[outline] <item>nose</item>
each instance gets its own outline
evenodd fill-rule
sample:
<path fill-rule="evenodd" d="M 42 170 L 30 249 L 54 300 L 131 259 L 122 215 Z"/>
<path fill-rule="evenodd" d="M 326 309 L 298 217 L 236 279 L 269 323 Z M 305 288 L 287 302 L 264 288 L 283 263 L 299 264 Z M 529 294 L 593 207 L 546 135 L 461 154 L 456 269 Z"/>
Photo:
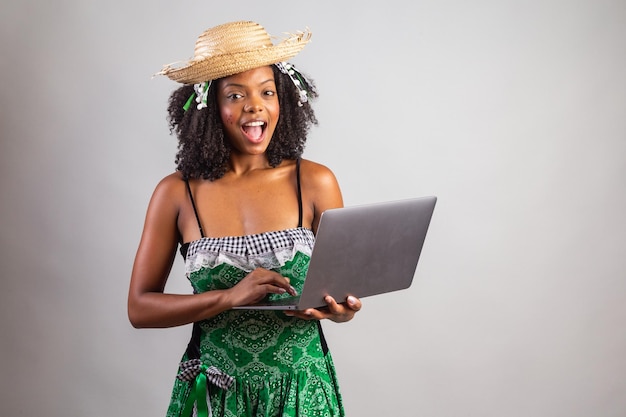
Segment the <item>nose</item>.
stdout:
<path fill-rule="evenodd" d="M 249 98 L 244 106 L 244 111 L 249 112 L 255 113 L 261 111 L 262 111 L 263 108 L 262 103 L 260 98 L 255 96 L 254 96 L 249 97 Z"/>

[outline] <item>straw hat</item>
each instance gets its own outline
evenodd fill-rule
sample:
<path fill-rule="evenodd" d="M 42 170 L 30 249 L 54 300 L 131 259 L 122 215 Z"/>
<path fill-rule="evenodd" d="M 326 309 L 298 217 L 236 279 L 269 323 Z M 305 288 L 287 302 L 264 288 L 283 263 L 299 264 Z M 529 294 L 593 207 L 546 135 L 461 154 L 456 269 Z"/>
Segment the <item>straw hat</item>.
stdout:
<path fill-rule="evenodd" d="M 311 32 L 307 30 L 296 34 L 291 34 L 276 44 L 272 43 L 270 36 L 262 26 L 254 22 L 248 21 L 239 21 L 224 24 L 208 29 L 199 36 L 196 42 L 193 58 L 186 62 L 165 65 L 157 75 L 165 75 L 175 81 L 186 84 L 200 83 L 232 75 L 263 66 L 269 65 L 284 61 L 297 55 L 311 39 Z"/>

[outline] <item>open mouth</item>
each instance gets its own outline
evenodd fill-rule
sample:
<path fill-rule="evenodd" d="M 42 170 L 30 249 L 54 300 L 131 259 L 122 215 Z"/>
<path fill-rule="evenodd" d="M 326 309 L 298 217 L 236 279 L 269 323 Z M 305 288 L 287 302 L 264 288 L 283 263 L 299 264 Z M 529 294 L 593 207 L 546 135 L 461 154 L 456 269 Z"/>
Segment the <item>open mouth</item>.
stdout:
<path fill-rule="evenodd" d="M 243 124 L 242 129 L 244 133 L 249 139 L 253 141 L 257 141 L 261 139 L 266 127 L 266 123 L 262 121 L 254 121 Z"/>

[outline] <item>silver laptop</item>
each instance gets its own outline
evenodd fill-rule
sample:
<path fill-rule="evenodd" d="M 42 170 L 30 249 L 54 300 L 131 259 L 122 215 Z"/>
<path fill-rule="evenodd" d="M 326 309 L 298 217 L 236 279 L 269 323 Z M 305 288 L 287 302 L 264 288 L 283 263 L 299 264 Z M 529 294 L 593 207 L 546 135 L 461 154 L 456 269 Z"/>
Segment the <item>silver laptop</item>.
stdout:
<path fill-rule="evenodd" d="M 308 270 L 302 291 L 299 296 L 257 303 L 252 305 L 235 307 L 238 309 L 301 310 L 326 306 L 324 299 L 326 295 L 330 295 L 338 302 L 343 302 L 349 294 L 360 298 L 405 289 L 411 285 L 437 199 L 433 196 L 410 199 L 347 207 L 327 210 L 322 213 Z"/>

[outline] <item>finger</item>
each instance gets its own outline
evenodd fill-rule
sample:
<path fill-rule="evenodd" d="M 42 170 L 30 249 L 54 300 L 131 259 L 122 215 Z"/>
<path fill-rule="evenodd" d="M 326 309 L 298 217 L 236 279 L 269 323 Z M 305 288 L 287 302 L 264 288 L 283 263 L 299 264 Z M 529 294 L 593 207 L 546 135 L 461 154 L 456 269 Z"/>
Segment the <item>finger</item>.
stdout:
<path fill-rule="evenodd" d="M 309 308 L 311 309 L 304 310 L 303 313 L 304 317 L 309 320 L 322 320 L 330 317 L 332 315 L 328 313 L 330 312 L 319 310 L 320 309 Z"/>
<path fill-rule="evenodd" d="M 262 289 L 266 292 L 264 293 L 279 294 L 284 294 L 289 291 L 288 290 L 282 287 L 275 284 L 266 284 L 262 286 Z"/>
<path fill-rule="evenodd" d="M 279 294 L 283 294 L 286 292 L 293 296 L 297 296 L 297 292 L 294 287 L 289 284 L 289 279 L 280 275 L 280 274 L 274 272 L 268 271 L 270 274 L 261 275 L 258 280 L 257 285 L 261 286 L 267 293 Z"/>
<path fill-rule="evenodd" d="M 335 300 L 332 296 L 327 295 L 324 299 L 327 304 L 328 309 L 331 313 L 336 314 L 340 313 L 342 309 L 341 308 L 341 307 Z"/>
<path fill-rule="evenodd" d="M 359 311 L 362 307 L 362 303 L 361 303 L 360 299 L 357 298 L 353 296 L 348 296 L 346 300 L 348 305 L 351 309 L 355 311 Z"/>
<path fill-rule="evenodd" d="M 314 309 L 310 309 L 306 310 L 287 310 L 283 312 L 288 316 L 293 317 L 294 317 L 305 320 L 310 320 L 315 319 L 319 320 L 323 318 L 321 317 L 317 317 L 319 316 L 314 313 Z"/>
<path fill-rule="evenodd" d="M 290 285 L 288 289 L 286 290 L 288 291 L 290 295 L 294 296 L 294 297 L 298 295 L 297 291 L 296 290 L 294 287 Z"/>
<path fill-rule="evenodd" d="M 274 284 L 279 287 L 283 289 L 291 295 L 293 296 L 297 296 L 297 292 L 294 287 L 290 285 L 290 281 L 288 277 L 283 277 L 277 274 L 276 278 L 275 276 Z"/>

